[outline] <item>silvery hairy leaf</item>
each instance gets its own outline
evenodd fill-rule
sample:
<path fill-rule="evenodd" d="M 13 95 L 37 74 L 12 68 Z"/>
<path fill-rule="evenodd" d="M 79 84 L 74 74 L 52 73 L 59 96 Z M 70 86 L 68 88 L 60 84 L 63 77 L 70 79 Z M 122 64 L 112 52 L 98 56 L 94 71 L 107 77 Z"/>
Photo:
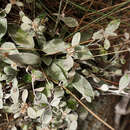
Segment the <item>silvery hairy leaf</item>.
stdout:
<path fill-rule="evenodd" d="M 18 82 L 16 78 L 13 80 L 13 84 L 11 85 L 13 85 L 11 91 L 11 97 L 13 101 L 14 104 L 17 104 L 18 102 L 19 97 L 19 93 Z"/>
<path fill-rule="evenodd" d="M 8 55 L 8 58 L 14 62 L 19 65 L 34 65 L 42 63 L 41 62 L 40 57 L 39 56 L 32 53 L 18 53 L 20 54 L 16 54 Z"/>
<path fill-rule="evenodd" d="M 119 91 L 121 91 L 125 89 L 127 86 L 128 88 L 128 86 L 130 82 L 130 78 L 128 74 L 124 74 L 120 79 L 119 84 Z"/>
<path fill-rule="evenodd" d="M 80 32 L 78 32 L 73 36 L 72 41 L 71 43 L 73 47 L 79 45 L 80 43 L 81 36 Z"/>
<path fill-rule="evenodd" d="M 0 82 L 0 109 L 4 108 L 3 107 L 3 95 L 2 84 Z"/>
<path fill-rule="evenodd" d="M 43 125 L 47 125 L 52 119 L 52 109 L 51 111 L 50 106 L 48 109 L 47 107 L 41 117 L 41 121 Z"/>
<path fill-rule="evenodd" d="M 0 16 L 0 39 L 6 34 L 7 28 L 7 19 L 5 18 L 1 18 Z"/>
<path fill-rule="evenodd" d="M 75 18 L 71 17 L 61 17 L 61 20 L 69 27 L 74 27 L 78 26 L 78 22 Z"/>
<path fill-rule="evenodd" d="M 26 89 L 24 89 L 22 95 L 22 101 L 25 103 L 27 99 L 28 95 L 28 90 Z"/>
<path fill-rule="evenodd" d="M 37 114 L 35 110 L 31 107 L 28 107 L 27 112 L 28 116 L 33 119 L 36 119 L 37 118 Z"/>
<path fill-rule="evenodd" d="M 13 39 L 15 43 L 21 47 L 26 48 L 34 48 L 34 41 L 32 36 L 30 36 L 32 35 L 22 30 L 19 26 L 20 25 L 14 24 L 9 24 L 8 26 L 8 30 L 10 35 L 12 39 L 12 41 Z"/>

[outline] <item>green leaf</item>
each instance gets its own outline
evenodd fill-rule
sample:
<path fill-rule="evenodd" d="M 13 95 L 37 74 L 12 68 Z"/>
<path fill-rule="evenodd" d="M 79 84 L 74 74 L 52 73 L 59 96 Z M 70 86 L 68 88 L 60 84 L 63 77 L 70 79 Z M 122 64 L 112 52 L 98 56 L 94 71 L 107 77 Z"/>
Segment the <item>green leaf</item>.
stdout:
<path fill-rule="evenodd" d="M 11 11 L 12 5 L 11 3 L 10 3 L 6 5 L 5 10 L 7 14 Z"/>
<path fill-rule="evenodd" d="M 3 107 L 3 95 L 2 84 L 0 82 L 0 109 L 4 108 Z"/>
<path fill-rule="evenodd" d="M 61 67 L 54 62 L 53 62 L 49 68 L 48 68 L 47 72 L 49 76 L 53 79 L 57 81 L 62 81 L 65 86 L 67 83 L 67 81 L 65 73 L 63 71 L 63 67 L 61 70 Z"/>
<path fill-rule="evenodd" d="M 107 51 L 110 47 L 110 41 L 106 38 L 104 42 L 104 47 Z"/>
<path fill-rule="evenodd" d="M 0 18 L 0 39 L 6 34 L 7 28 L 7 19 L 5 18 Z"/>
<path fill-rule="evenodd" d="M 32 79 L 31 74 L 25 73 L 27 74 L 24 74 L 22 78 L 25 83 L 31 83 L 32 81 Z"/>
<path fill-rule="evenodd" d="M 115 31 L 119 28 L 120 22 L 120 20 L 118 19 L 116 20 L 114 20 L 110 22 L 107 26 L 105 30 L 105 37 L 112 36 L 116 36 L 116 33 L 113 32 Z"/>
<path fill-rule="evenodd" d="M 27 103 L 26 102 L 28 95 L 28 90 L 26 89 L 24 89 L 22 93 L 22 99 L 23 103 Z"/>
<path fill-rule="evenodd" d="M 54 98 L 58 98 L 64 96 L 64 90 L 60 88 L 56 88 L 54 92 Z"/>
<path fill-rule="evenodd" d="M 75 120 L 71 122 L 69 126 L 68 130 L 77 130 L 77 127 L 78 125 L 76 120 Z"/>
<path fill-rule="evenodd" d="M 94 59 L 93 56 L 93 55 L 89 49 L 88 50 L 87 46 L 80 46 L 82 45 L 75 47 L 75 49 L 74 58 L 77 59 L 83 60 Z"/>
<path fill-rule="evenodd" d="M 39 105 L 42 104 L 43 105 L 44 104 L 48 104 L 48 101 L 46 95 L 45 95 L 42 93 L 38 93 L 36 99 L 35 100 L 35 104 Z"/>
<path fill-rule="evenodd" d="M 95 40 L 102 40 L 104 36 L 104 30 L 102 29 L 98 31 L 93 34 L 92 39 Z"/>
<path fill-rule="evenodd" d="M 44 75 L 42 74 L 44 73 L 39 70 L 32 70 L 32 77 L 34 81 L 44 81 L 45 79 Z"/>
<path fill-rule="evenodd" d="M 67 55 L 66 59 L 59 59 L 55 61 L 55 63 L 62 67 L 65 71 L 69 71 L 73 66 L 74 65 L 74 61 L 73 61 L 72 57 Z"/>
<path fill-rule="evenodd" d="M 8 75 L 16 76 L 17 72 L 10 66 L 5 66 L 4 68 L 4 72 L 7 76 Z"/>
<path fill-rule="evenodd" d="M 13 86 L 11 90 L 11 97 L 13 101 L 14 104 L 17 104 L 18 103 L 19 95 L 18 82 L 16 78 L 13 80 Z"/>
<path fill-rule="evenodd" d="M 61 98 L 53 97 L 55 98 L 51 101 L 50 105 L 54 107 L 58 107 L 58 106 L 60 102 Z"/>
<path fill-rule="evenodd" d="M 14 54 L 18 54 L 19 52 L 16 47 L 14 43 L 10 42 L 6 42 L 2 44 L 1 47 L 2 49 L 0 51 L 2 53 Z"/>
<path fill-rule="evenodd" d="M 0 71 L 0 81 L 3 81 L 7 79 L 7 77 L 4 73 L 3 75 Z"/>
<path fill-rule="evenodd" d="M 33 21 L 26 16 L 23 16 L 22 18 L 22 22 L 29 24 L 33 23 L 31 22 Z"/>
<path fill-rule="evenodd" d="M 34 42 L 33 37 L 26 32 L 25 32 L 16 24 L 9 24 L 8 26 L 8 30 L 11 37 L 15 42 L 15 43 L 21 47 L 26 48 L 34 48 Z"/>
<path fill-rule="evenodd" d="M 109 90 L 109 86 L 106 84 L 104 84 L 99 88 L 100 90 L 105 92 Z"/>
<path fill-rule="evenodd" d="M 27 112 L 28 116 L 33 119 L 36 119 L 37 115 L 36 111 L 31 107 L 28 107 Z"/>
<path fill-rule="evenodd" d="M 6 11 L 3 9 L 4 10 L 0 9 L 0 18 L 5 18 L 6 16 Z"/>
<path fill-rule="evenodd" d="M 48 42 L 44 45 L 43 51 L 49 55 L 61 52 L 64 52 L 66 49 L 67 48 L 70 46 L 63 41 L 64 40 L 58 39 L 54 39 Z"/>
<path fill-rule="evenodd" d="M 44 111 L 43 107 L 42 109 L 38 110 L 37 113 L 37 117 L 41 117 Z"/>
<path fill-rule="evenodd" d="M 10 113 L 14 113 L 14 114 L 20 111 L 20 104 L 18 102 L 17 104 L 12 104 L 11 106 L 7 106 L 6 105 L 5 110 Z"/>
<path fill-rule="evenodd" d="M 128 88 L 128 86 L 130 82 L 130 78 L 128 74 L 124 74 L 120 79 L 119 84 L 119 91 L 121 91 L 125 89 L 127 86 Z"/>
<path fill-rule="evenodd" d="M 23 3 L 19 1 L 16 1 L 16 5 L 20 7 L 24 6 L 23 5 Z"/>
<path fill-rule="evenodd" d="M 48 67 L 52 62 L 52 58 L 49 56 L 44 56 L 43 55 L 42 60 Z"/>
<path fill-rule="evenodd" d="M 32 53 L 21 53 L 17 54 L 7 55 L 9 56 L 7 57 L 18 65 L 34 65 L 42 63 L 41 62 L 40 57 Z"/>
<path fill-rule="evenodd" d="M 45 91 L 44 91 L 47 96 L 47 97 L 51 98 L 52 94 L 52 90 L 54 89 L 54 85 L 53 82 L 49 82 L 51 81 L 45 83 Z"/>
<path fill-rule="evenodd" d="M 30 31 L 31 27 L 32 29 L 31 25 L 30 25 L 26 23 L 22 23 L 21 25 L 21 29 L 24 31 Z"/>
<path fill-rule="evenodd" d="M 73 98 L 71 96 L 71 98 L 67 100 L 67 106 L 72 109 L 75 110 L 77 105 L 77 101 Z"/>
<path fill-rule="evenodd" d="M 73 47 L 76 46 L 78 46 L 80 43 L 81 36 L 80 32 L 78 32 L 73 36 L 72 41 L 71 43 Z"/>
<path fill-rule="evenodd" d="M 18 54 L 19 52 L 16 47 L 14 43 L 10 42 L 6 42 L 2 44 L 1 47 L 0 53 L 8 53 L 9 55 L 14 54 Z M 10 59 L 6 57 L 7 58 L 3 58 L 3 61 L 9 64 L 13 64 L 14 62 L 10 60 Z"/>
<path fill-rule="evenodd" d="M 52 112 L 50 108 L 49 108 L 45 109 L 45 110 L 42 115 L 41 117 L 41 121 L 43 126 L 48 124 L 52 119 Z"/>
<path fill-rule="evenodd" d="M 42 49 L 46 43 L 46 39 L 44 35 L 42 34 L 43 35 L 39 35 L 35 38 L 37 38 L 38 45 L 40 49 Z"/>
<path fill-rule="evenodd" d="M 77 121 L 78 119 L 78 114 L 76 113 L 70 113 L 72 114 L 67 114 L 66 117 L 67 118 L 71 121 Z"/>
<path fill-rule="evenodd" d="M 92 88 L 90 84 L 82 75 L 78 74 L 76 74 L 74 78 L 74 82 L 73 80 L 72 85 L 79 93 L 81 93 L 83 97 L 90 96 L 90 97 L 94 97 L 94 93 Z"/>
<path fill-rule="evenodd" d="M 74 27 L 78 26 L 78 22 L 75 18 L 71 17 L 61 17 L 61 20 L 69 27 Z"/>

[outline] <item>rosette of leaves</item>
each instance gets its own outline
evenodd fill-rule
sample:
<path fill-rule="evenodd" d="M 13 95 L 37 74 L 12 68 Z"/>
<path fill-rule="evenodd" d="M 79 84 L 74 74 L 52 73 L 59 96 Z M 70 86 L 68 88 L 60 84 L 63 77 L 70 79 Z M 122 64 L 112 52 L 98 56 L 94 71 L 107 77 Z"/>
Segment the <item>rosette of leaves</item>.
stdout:
<path fill-rule="evenodd" d="M 81 97 L 86 99 L 89 103 L 93 99 L 95 95 L 92 87 L 87 78 L 91 76 L 97 83 L 99 79 L 91 72 L 85 69 L 83 69 L 87 71 L 81 71 L 80 63 L 85 64 L 92 67 L 92 72 L 97 73 L 98 67 L 93 67 L 92 64 L 85 62 L 88 60 L 95 60 L 93 54 L 89 49 L 87 45 L 80 45 L 81 35 L 79 32 L 74 35 L 72 39 L 71 44 L 65 42 L 61 39 L 57 39 L 55 38 L 47 42 L 43 34 L 45 30 L 45 26 L 41 24 L 41 20 L 37 18 L 33 20 L 29 19 L 23 12 L 20 12 L 20 15 L 22 22 L 21 26 L 14 24 L 8 24 L 8 31 L 10 36 L 14 42 L 4 42 L 1 46 L 2 49 L 0 50 L 1 54 L 8 54 L 3 60 L 7 65 L 3 67 L 3 73 L 0 73 L 0 82 L 9 79 L 6 77 L 13 77 L 8 81 L 12 81 L 12 86 L 9 92 L 10 92 L 6 97 L 3 93 L 3 88 L 1 83 L 0 86 L 0 109 L 4 109 L 8 112 L 14 113 L 14 118 L 25 117 L 24 119 L 28 119 L 29 125 L 32 121 L 38 122 L 39 126 L 35 127 L 43 128 L 58 129 L 56 128 L 66 129 L 64 128 L 76 130 L 77 128 L 77 123 L 78 115 L 74 111 L 77 106 L 76 102 L 59 86 L 62 85 L 73 90 L 73 92 L 77 91 Z M 33 96 L 32 89 L 29 93 L 29 89 L 26 85 L 19 88 L 19 82 L 17 78 L 17 71 L 12 68 L 12 65 L 16 64 L 18 66 L 24 66 L 25 69 L 26 65 L 30 65 L 32 69 L 31 70 L 31 74 L 33 90 L 36 93 Z M 107 50 L 110 46 L 109 39 L 108 41 L 109 36 L 117 36 L 114 32 L 118 27 L 120 22 L 118 20 L 114 20 L 108 25 L 105 30 L 101 30 L 93 34 L 93 40 L 104 40 L 104 48 Z M 20 6 L 20 2 L 15 0 L 10 2 L 3 11 L 5 15 L 1 16 L 1 11 L 0 14 L 0 41 L 7 32 L 7 20 L 5 17 L 10 11 L 13 4 Z M 44 43 L 41 50 L 45 53 L 40 57 L 36 51 L 34 54 L 31 49 L 34 49 L 35 45 L 33 38 L 37 34 L 40 39 L 41 44 Z M 77 20 L 71 17 L 64 17 L 60 16 L 60 20 L 64 22 L 67 26 L 72 27 L 76 27 L 78 24 Z M 120 80 L 119 87 L 120 91 L 123 91 L 129 83 L 129 79 L 128 75 L 124 75 Z M 42 81 L 42 87 L 40 88 L 36 86 L 34 87 L 34 82 Z M 36 65 L 38 64 L 42 66 L 45 71 L 45 76 L 40 68 L 36 68 L 32 65 Z M 102 86 L 100 89 L 104 91 L 108 91 L 109 90 L 108 86 Z M 23 49 L 30 49 L 31 51 L 18 51 L 17 47 L 21 47 Z M 4 104 L 3 99 L 9 99 L 11 105 Z M 57 81 L 59 82 L 58 86 L 51 81 Z M 76 68 L 76 64 L 78 64 L 80 69 Z M 44 66 L 41 62 L 45 62 Z M 11 64 L 9 67 L 7 64 Z M 67 94 L 67 100 L 65 95 Z"/>
<path fill-rule="evenodd" d="M 81 37 L 80 33 L 76 33 L 73 37 L 72 41 L 71 46 L 67 51 L 67 53 L 65 59 L 57 59 L 51 62 L 53 63 L 48 67 L 47 74 L 49 76 L 54 80 L 58 81 L 62 81 L 64 83 L 62 84 L 66 86 L 68 85 L 70 81 L 69 80 L 69 72 L 73 67 L 74 63 L 74 59 L 84 60 L 91 59 L 92 55 L 93 56 L 91 52 L 90 52 L 88 48 L 85 49 L 83 46 L 79 45 L 80 41 L 80 37 Z M 88 99 L 89 98 L 90 100 L 91 96 L 93 99 L 94 95 L 93 90 L 89 82 L 81 75 L 80 76 L 77 72 L 76 74 L 74 73 L 73 75 L 74 79 L 71 84 L 78 92 L 82 94 L 82 96 Z M 77 51 L 77 47 L 81 48 L 79 49 L 81 50 Z M 54 50 L 55 49 L 51 50 L 54 51 Z M 75 74 L 75 78 L 74 76 Z"/>

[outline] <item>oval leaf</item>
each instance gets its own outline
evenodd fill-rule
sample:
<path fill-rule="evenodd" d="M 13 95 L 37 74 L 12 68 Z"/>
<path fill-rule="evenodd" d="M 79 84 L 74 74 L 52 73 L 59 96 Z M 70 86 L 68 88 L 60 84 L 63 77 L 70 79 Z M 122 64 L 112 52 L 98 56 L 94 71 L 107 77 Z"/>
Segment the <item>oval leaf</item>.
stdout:
<path fill-rule="evenodd" d="M 4 69 L 4 73 L 7 75 L 12 76 L 10 75 L 15 76 L 16 76 L 17 72 L 10 66 L 5 66 Z"/>
<path fill-rule="evenodd" d="M 0 109 L 4 108 L 3 107 L 3 95 L 2 84 L 0 82 Z"/>
<path fill-rule="evenodd" d="M 49 108 L 45 109 L 45 110 L 42 115 L 41 117 L 41 121 L 43 125 L 46 125 L 51 121 L 52 117 L 52 112 L 50 108 Z"/>
<path fill-rule="evenodd" d="M 68 71 L 73 67 L 74 63 L 73 58 L 71 56 L 67 55 L 66 59 L 58 59 L 55 63 L 62 67 L 65 71 Z"/>
<path fill-rule="evenodd" d="M 28 65 L 32 65 L 39 64 L 41 62 L 40 57 L 32 53 L 20 53 L 18 54 L 8 55 L 8 58 L 14 62 L 19 65 L 23 65 L 27 64 Z"/>
<path fill-rule="evenodd" d="M 99 89 L 105 92 L 109 90 L 109 86 L 107 84 L 103 84 Z"/>
<path fill-rule="evenodd" d="M 92 39 L 95 40 L 102 40 L 104 36 L 104 30 L 102 29 L 98 31 L 93 34 Z"/>
<path fill-rule="evenodd" d="M 14 43 L 10 42 L 6 42 L 1 45 L 2 50 L 1 48 L 0 52 L 4 53 L 13 54 L 18 54 L 19 53 Z"/>
<path fill-rule="evenodd" d="M 83 97 L 89 96 L 94 97 L 94 93 L 92 88 L 90 84 L 82 75 L 78 74 L 76 74 L 75 77 L 74 81 L 72 82 L 72 86 L 80 93 L 81 93 Z"/>
<path fill-rule="evenodd" d="M 27 113 L 30 118 L 35 119 L 36 119 L 37 115 L 36 111 L 31 107 L 30 106 L 27 110 Z"/>
<path fill-rule="evenodd" d="M 13 101 L 14 104 L 17 104 L 18 102 L 19 95 L 18 82 L 16 78 L 13 80 L 13 86 L 11 90 L 11 97 Z"/>
<path fill-rule="evenodd" d="M 15 42 L 15 43 L 21 47 L 26 48 L 34 48 L 34 42 L 33 37 L 26 32 L 22 30 L 19 26 L 15 24 L 16 25 L 12 24 L 9 24 L 8 29 L 9 33 L 11 37 Z"/>
<path fill-rule="evenodd" d="M 25 88 L 22 94 L 22 101 L 25 103 L 27 99 L 28 95 L 28 90 L 26 89 Z"/>
<path fill-rule="evenodd" d="M 31 28 L 31 26 L 30 25 L 26 23 L 22 23 L 21 25 L 21 29 L 25 31 L 29 31 Z"/>
<path fill-rule="evenodd" d="M 67 47 L 68 49 L 68 46 L 63 40 L 59 39 L 54 39 L 50 41 L 44 45 L 43 51 L 48 54 L 48 55 L 57 53 L 62 52 L 66 50 Z"/>
<path fill-rule="evenodd" d="M 75 18 L 69 17 L 61 17 L 61 20 L 69 27 L 74 27 L 78 26 L 78 22 Z"/>
<path fill-rule="evenodd" d="M 32 79 L 33 77 L 35 82 L 35 80 L 40 81 L 46 80 L 45 79 L 45 78 L 43 74 L 44 73 L 39 70 L 32 70 Z"/>
<path fill-rule="evenodd" d="M 31 22 L 33 21 L 26 16 L 23 16 L 22 18 L 22 22 L 29 24 L 33 23 Z"/>
<path fill-rule="evenodd" d="M 81 36 L 80 32 L 78 32 L 73 36 L 72 41 L 72 43 L 71 43 L 73 47 L 79 45 L 81 37 Z"/>
<path fill-rule="evenodd" d="M 116 20 L 114 20 L 110 22 L 107 26 L 105 30 L 105 33 L 106 37 L 111 36 L 116 36 L 116 33 L 113 32 L 116 31 L 118 28 L 120 24 L 120 20 L 118 19 Z"/>
<path fill-rule="evenodd" d="M 49 67 L 47 72 L 49 76 L 53 79 L 58 81 L 62 81 L 65 86 L 67 83 L 67 78 L 65 72 L 64 72 L 62 67 L 61 67 L 57 64 L 54 62 L 53 62 L 50 67 Z"/>
<path fill-rule="evenodd" d="M 130 82 L 130 78 L 128 74 L 124 74 L 120 79 L 119 84 L 119 91 L 121 91 L 126 88 L 129 84 Z"/>
<path fill-rule="evenodd" d="M 0 39 L 6 34 L 7 28 L 7 19 L 5 18 L 0 18 Z"/>
<path fill-rule="evenodd" d="M 12 54 L 18 54 L 19 52 L 16 47 L 14 43 L 10 42 L 5 42 L 5 43 L 1 45 L 1 49 L 0 52 L 2 53 L 6 53 L 11 55 Z M 3 58 L 3 61 L 9 64 L 13 64 L 14 62 L 10 60 L 10 59 L 6 57 L 7 58 Z"/>
<path fill-rule="evenodd" d="M 77 130 L 77 127 L 78 125 L 76 120 L 75 120 L 71 122 L 68 130 Z"/>
<path fill-rule="evenodd" d="M 104 47 L 107 51 L 110 47 L 110 41 L 106 38 L 104 42 Z"/>
<path fill-rule="evenodd" d="M 10 3 L 6 5 L 5 10 L 7 14 L 11 11 L 12 5 L 11 3 Z"/>
<path fill-rule="evenodd" d="M 59 105 L 61 98 L 59 98 L 55 97 L 51 102 L 51 104 L 50 105 L 54 107 L 57 107 Z"/>
<path fill-rule="evenodd" d="M 83 46 L 79 45 L 80 46 L 76 46 L 75 49 L 74 58 L 77 59 L 83 60 L 94 59 L 93 55 L 90 50 L 89 50 L 87 46 Z"/>

